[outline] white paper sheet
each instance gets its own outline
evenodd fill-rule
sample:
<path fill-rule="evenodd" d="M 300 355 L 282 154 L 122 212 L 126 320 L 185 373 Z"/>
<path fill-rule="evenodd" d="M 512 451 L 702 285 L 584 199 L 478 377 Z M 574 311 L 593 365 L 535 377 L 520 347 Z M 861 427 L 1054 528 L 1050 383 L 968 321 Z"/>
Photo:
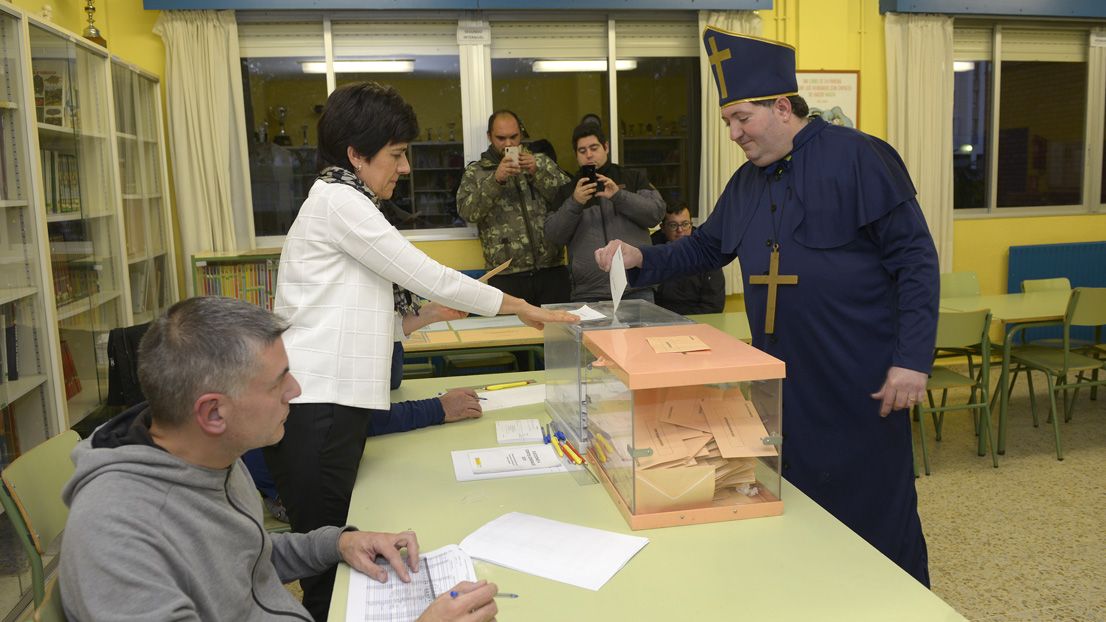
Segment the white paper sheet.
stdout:
<path fill-rule="evenodd" d="M 515 512 L 511 512 L 489 522 L 462 540 L 460 547 L 473 558 L 530 574 L 597 591 L 640 550 L 649 542 L 647 538 L 594 529 Z"/>
<path fill-rule="evenodd" d="M 481 408 L 484 413 L 513 407 L 538 404 L 542 404 L 545 400 L 546 388 L 544 383 L 535 383 L 518 387 L 488 391 L 477 391 L 478 396 L 484 398 L 481 402 Z"/>
<path fill-rule="evenodd" d="M 491 317 L 472 317 L 456 320 L 452 320 L 448 323 L 453 330 L 458 331 L 488 328 L 521 327 L 526 325 L 515 315 L 502 315 Z"/>
<path fill-rule="evenodd" d="M 555 455 L 551 445 L 543 444 L 537 445 L 501 447 L 454 451 L 450 453 L 457 481 L 470 481 L 565 472 L 569 470 L 565 464 Z M 502 470 L 482 470 L 478 473 L 473 465 L 476 457 L 486 460 L 491 455 L 502 455 L 506 461 L 508 453 L 532 450 L 531 459 L 540 460 L 540 464 L 549 465 L 536 467 L 529 465 L 525 468 Z"/>
<path fill-rule="evenodd" d="M 448 545 L 420 556 L 420 569 L 418 573 L 410 573 L 411 583 L 403 583 L 394 570 L 382 557 L 376 562 L 388 571 L 388 580 L 383 584 L 351 568 L 347 604 L 346 622 L 407 622 L 416 620 L 437 596 L 450 590 L 460 581 L 476 581 L 476 573 L 471 559 L 458 545 Z"/>
<path fill-rule="evenodd" d="M 617 312 L 618 307 L 627 285 L 627 279 L 621 245 L 616 250 L 612 260 L 609 277 L 613 306 L 613 311 Z"/>
<path fill-rule="evenodd" d="M 605 319 L 606 317 L 603 313 L 591 308 L 584 304 L 583 306 L 576 310 L 568 311 L 571 313 L 578 316 L 582 322 L 592 320 Z"/>
<path fill-rule="evenodd" d="M 495 421 L 496 427 L 497 442 L 501 444 L 510 443 L 543 443 L 542 429 L 537 419 L 524 419 L 522 420 L 515 420 Z"/>

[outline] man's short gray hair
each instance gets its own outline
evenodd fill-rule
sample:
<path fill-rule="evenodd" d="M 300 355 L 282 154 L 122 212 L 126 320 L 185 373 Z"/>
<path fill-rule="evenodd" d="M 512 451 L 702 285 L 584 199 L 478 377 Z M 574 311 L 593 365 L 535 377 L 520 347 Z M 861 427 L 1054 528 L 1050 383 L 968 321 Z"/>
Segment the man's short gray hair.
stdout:
<path fill-rule="evenodd" d="M 255 371 L 259 352 L 280 338 L 289 325 L 270 312 L 247 302 L 225 297 L 195 297 L 176 303 L 152 323 L 140 344 L 138 367 L 139 379 L 155 420 L 168 427 L 176 427 L 188 422 L 195 400 L 204 393 L 213 392 L 235 395 L 243 390 Z"/>

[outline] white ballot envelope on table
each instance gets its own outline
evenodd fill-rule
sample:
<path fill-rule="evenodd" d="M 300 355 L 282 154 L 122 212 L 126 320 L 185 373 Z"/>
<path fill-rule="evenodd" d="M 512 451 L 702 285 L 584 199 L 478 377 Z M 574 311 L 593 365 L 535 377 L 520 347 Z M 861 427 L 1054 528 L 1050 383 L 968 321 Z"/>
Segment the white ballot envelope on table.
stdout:
<path fill-rule="evenodd" d="M 640 470 L 637 474 L 637 484 L 635 488 L 635 511 L 640 513 L 649 512 L 659 512 L 708 506 L 714 497 L 715 489 L 715 467 L 708 465 L 701 466 L 687 466 L 665 469 Z"/>

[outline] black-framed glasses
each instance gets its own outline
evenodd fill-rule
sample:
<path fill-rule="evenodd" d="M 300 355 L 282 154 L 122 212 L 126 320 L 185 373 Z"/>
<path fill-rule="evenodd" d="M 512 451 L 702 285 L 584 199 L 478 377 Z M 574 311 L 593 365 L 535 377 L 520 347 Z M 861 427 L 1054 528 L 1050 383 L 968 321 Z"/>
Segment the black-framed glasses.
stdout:
<path fill-rule="evenodd" d="M 692 223 L 689 221 L 683 221 L 681 222 L 666 222 L 663 227 L 665 229 L 669 231 L 675 231 L 679 230 L 686 231 L 692 229 Z"/>

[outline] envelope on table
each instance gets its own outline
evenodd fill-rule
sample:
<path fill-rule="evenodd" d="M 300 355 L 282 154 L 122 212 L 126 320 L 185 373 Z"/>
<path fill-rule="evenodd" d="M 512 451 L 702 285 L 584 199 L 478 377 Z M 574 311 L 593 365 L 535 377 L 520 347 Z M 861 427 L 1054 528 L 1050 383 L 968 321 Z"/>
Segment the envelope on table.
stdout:
<path fill-rule="evenodd" d="M 667 511 L 709 506 L 713 500 L 715 488 L 714 467 L 707 465 L 689 467 L 642 471 L 637 472 L 637 482 L 635 493 L 635 513 Z"/>

